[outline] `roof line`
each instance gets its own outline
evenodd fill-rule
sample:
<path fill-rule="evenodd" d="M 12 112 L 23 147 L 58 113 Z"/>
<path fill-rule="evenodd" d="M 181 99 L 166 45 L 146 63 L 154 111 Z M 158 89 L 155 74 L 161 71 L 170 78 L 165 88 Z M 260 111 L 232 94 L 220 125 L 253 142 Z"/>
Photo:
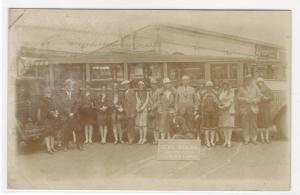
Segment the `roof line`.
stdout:
<path fill-rule="evenodd" d="M 169 28 L 173 28 L 181 30 L 189 31 L 193 31 L 196 33 L 211 35 L 223 38 L 233 39 L 232 40 L 244 42 L 257 44 L 266 45 L 273 47 L 279 48 L 283 48 L 282 46 L 275 44 L 263 41 L 256 40 L 239 36 L 229 34 L 221 33 L 213 31 L 207 30 L 200 28 L 193 27 L 184 25 L 164 24 L 158 24 L 158 26 L 168 27 Z"/>
<path fill-rule="evenodd" d="M 195 32 L 193 33 L 203 34 L 216 37 L 223 38 L 231 39 L 231 40 L 240 42 L 256 44 L 263 45 L 280 49 L 285 49 L 282 46 L 266 42 L 252 39 L 228 34 L 211 31 L 199 28 L 192 27 L 184 25 L 164 24 L 157 23 L 155 24 L 150 24 L 138 29 L 137 30 L 122 37 L 122 38 L 126 38 L 130 36 L 131 36 L 132 33 L 136 33 L 140 31 L 150 27 L 163 27 L 176 29 L 186 31 Z M 91 54 L 95 53 L 112 45 L 120 41 L 118 40 L 116 40 L 90 53 Z"/>

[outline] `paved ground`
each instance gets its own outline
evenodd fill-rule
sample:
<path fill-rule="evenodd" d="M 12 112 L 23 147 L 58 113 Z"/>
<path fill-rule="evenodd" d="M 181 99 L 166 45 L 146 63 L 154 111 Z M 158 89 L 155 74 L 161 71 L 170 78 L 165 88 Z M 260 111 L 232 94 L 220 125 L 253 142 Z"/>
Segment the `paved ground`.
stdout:
<path fill-rule="evenodd" d="M 39 148 L 35 150 L 28 148 L 22 148 L 20 154 L 15 156 L 9 165 L 8 177 L 9 187 L 18 188 L 87 189 L 166 189 L 170 190 L 181 189 L 206 190 L 243 190 L 247 189 L 258 190 L 285 190 L 289 189 L 289 178 L 290 172 L 289 167 L 290 163 L 289 142 L 283 141 L 275 141 L 270 144 L 250 145 L 244 145 L 238 142 L 234 142 L 232 148 L 225 148 L 218 146 L 209 149 L 204 146 L 201 149 L 201 161 L 157 161 L 156 156 L 158 147 L 150 144 L 142 145 L 116 145 L 110 144 L 102 145 L 97 143 L 86 145 L 86 151 L 71 150 L 67 152 L 60 151 L 52 155 L 45 153 Z"/>

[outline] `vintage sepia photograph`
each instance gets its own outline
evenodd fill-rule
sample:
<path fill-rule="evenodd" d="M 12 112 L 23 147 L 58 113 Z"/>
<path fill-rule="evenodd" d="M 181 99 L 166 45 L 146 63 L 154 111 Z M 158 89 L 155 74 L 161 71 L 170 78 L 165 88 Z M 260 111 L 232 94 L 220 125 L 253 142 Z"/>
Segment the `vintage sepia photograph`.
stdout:
<path fill-rule="evenodd" d="M 30 190 L 144 190 L 229 191 L 290 191 L 291 184 L 291 11 L 285 10 L 130 10 L 94 9 L 51 9 L 9 8 L 8 13 L 8 72 L 7 185 L 7 189 Z"/>

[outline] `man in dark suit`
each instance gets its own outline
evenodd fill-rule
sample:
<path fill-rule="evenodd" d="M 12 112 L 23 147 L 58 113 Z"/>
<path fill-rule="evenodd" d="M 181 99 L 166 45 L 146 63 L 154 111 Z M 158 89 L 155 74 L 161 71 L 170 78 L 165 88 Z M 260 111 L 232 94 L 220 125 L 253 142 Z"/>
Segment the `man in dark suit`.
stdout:
<path fill-rule="evenodd" d="M 123 107 L 125 112 L 126 120 L 125 120 L 128 137 L 129 144 L 131 144 L 134 142 L 135 138 L 135 125 L 136 107 L 136 95 L 134 90 L 130 88 L 130 81 L 128 80 L 124 80 L 121 84 L 125 89 L 124 96 Z"/>
<path fill-rule="evenodd" d="M 62 146 L 64 147 L 64 151 L 68 151 L 69 142 L 72 138 L 75 133 L 76 141 L 77 145 L 80 150 L 83 150 L 83 132 L 81 127 L 80 126 L 79 121 L 78 110 L 80 103 L 80 96 L 79 91 L 75 89 L 75 81 L 71 80 L 72 79 L 67 79 L 65 82 L 65 88 L 58 92 L 57 95 L 56 99 L 61 119 L 62 141 Z"/>

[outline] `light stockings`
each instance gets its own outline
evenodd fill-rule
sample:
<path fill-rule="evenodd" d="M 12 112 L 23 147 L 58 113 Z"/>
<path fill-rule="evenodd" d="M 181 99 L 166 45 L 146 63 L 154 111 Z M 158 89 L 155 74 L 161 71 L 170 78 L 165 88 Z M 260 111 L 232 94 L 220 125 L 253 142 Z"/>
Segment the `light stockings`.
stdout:
<path fill-rule="evenodd" d="M 92 143 L 93 131 L 93 126 L 89 124 L 87 124 L 84 126 L 85 136 L 85 143 Z"/>
<path fill-rule="evenodd" d="M 106 143 L 107 131 L 107 126 L 103 125 L 105 126 L 99 125 L 99 129 L 101 138 L 101 143 Z"/>

